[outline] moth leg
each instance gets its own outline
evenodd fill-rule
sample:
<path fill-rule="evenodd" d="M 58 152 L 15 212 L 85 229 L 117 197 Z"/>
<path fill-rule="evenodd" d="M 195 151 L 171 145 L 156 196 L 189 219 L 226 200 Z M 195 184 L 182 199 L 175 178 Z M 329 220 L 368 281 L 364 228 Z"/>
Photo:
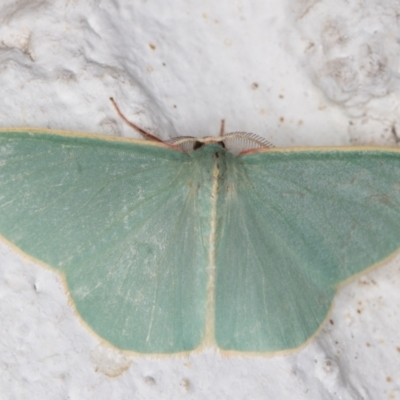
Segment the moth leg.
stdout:
<path fill-rule="evenodd" d="M 120 110 L 115 100 L 111 97 L 110 96 L 110 101 L 111 101 L 119 116 L 130 126 L 136 130 L 147 140 L 159 142 L 163 143 L 163 141 L 157 137 L 147 132 L 135 124 L 129 121 Z"/>

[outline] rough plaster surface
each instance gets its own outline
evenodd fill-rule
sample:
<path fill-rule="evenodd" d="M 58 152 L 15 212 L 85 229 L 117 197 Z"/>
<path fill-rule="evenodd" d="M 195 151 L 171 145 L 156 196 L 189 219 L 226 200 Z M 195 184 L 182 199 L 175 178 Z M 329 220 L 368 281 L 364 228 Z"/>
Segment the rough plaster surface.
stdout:
<path fill-rule="evenodd" d="M 399 2 L 374 0 L 218 1 L 62 0 L 3 0 L 0 6 L 0 126 L 30 126 L 137 137 L 117 116 L 108 99 L 113 95 L 129 119 L 163 139 L 181 135 L 205 136 L 217 134 L 221 118 L 225 118 L 227 131 L 248 131 L 263 136 L 278 146 L 375 144 L 396 145 L 400 139 L 399 87 L 400 33 L 398 18 Z M 400 399 L 400 258 L 363 276 L 342 289 L 337 296 L 332 313 L 317 337 L 306 347 L 289 355 L 271 358 L 255 357 L 225 357 L 213 349 L 181 358 L 167 357 L 157 359 L 124 354 L 103 344 L 83 327 L 72 311 L 57 275 L 22 258 L 5 245 L 0 244 L 0 399 L 188 399 Z"/>

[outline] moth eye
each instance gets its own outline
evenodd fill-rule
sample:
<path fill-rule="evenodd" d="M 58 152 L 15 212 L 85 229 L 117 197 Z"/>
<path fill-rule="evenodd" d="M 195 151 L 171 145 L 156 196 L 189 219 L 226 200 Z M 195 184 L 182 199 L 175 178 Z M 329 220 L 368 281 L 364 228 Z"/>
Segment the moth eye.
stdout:
<path fill-rule="evenodd" d="M 196 141 L 193 146 L 193 150 L 196 150 L 204 146 L 204 143 L 197 141 Z"/>

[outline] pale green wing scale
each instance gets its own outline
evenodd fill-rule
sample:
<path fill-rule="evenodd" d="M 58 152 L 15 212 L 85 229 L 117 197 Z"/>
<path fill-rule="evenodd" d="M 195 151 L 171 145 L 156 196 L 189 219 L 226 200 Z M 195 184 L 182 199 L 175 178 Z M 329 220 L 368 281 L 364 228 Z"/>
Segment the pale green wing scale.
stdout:
<path fill-rule="evenodd" d="M 348 278 L 381 261 L 398 250 L 400 246 L 400 154 L 397 150 L 355 149 L 335 149 L 291 151 L 287 150 L 266 150 L 237 157 L 227 156 L 226 173 L 219 199 L 218 211 L 221 221 L 217 242 L 216 309 L 215 314 L 217 343 L 224 349 L 247 351 L 272 352 L 298 347 L 315 333 L 328 314 L 338 285 Z"/>
<path fill-rule="evenodd" d="M 84 321 L 99 335 L 118 348 L 148 353 L 173 353 L 193 350 L 205 343 L 216 343 L 221 349 L 251 352 L 274 352 L 298 347 L 313 335 L 326 318 L 338 286 L 343 281 L 392 255 L 400 248 L 400 156 L 399 151 L 370 149 L 266 150 L 235 156 L 216 143 L 207 144 L 188 154 L 166 146 L 142 141 L 116 140 L 86 136 L 22 131 L 0 132 L 0 232 L 9 241 L 31 256 L 61 271 L 65 276 L 71 297 Z"/>
<path fill-rule="evenodd" d="M 166 353 L 186 351 L 198 347 L 204 335 L 209 234 L 203 231 L 205 224 L 202 219 L 210 207 L 211 197 L 206 168 L 184 153 L 143 141 L 132 142 L 46 133 L 19 131 L 0 134 L 0 233 L 26 253 L 64 273 L 70 293 L 77 310 L 88 325 L 103 338 L 119 348 L 151 353 Z"/>

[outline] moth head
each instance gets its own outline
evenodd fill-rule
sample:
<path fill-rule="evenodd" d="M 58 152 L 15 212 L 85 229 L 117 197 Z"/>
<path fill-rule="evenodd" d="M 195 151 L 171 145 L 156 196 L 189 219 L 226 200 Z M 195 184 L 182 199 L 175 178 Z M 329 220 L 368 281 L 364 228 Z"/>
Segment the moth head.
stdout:
<path fill-rule="evenodd" d="M 264 148 L 270 148 L 275 146 L 265 139 L 251 133 L 239 132 L 234 132 L 232 133 L 228 133 L 218 137 L 207 137 L 201 138 L 186 136 L 173 138 L 165 142 L 167 144 L 178 147 L 184 152 L 189 153 L 197 150 L 209 144 L 217 144 L 231 153 L 236 154 Z"/>

